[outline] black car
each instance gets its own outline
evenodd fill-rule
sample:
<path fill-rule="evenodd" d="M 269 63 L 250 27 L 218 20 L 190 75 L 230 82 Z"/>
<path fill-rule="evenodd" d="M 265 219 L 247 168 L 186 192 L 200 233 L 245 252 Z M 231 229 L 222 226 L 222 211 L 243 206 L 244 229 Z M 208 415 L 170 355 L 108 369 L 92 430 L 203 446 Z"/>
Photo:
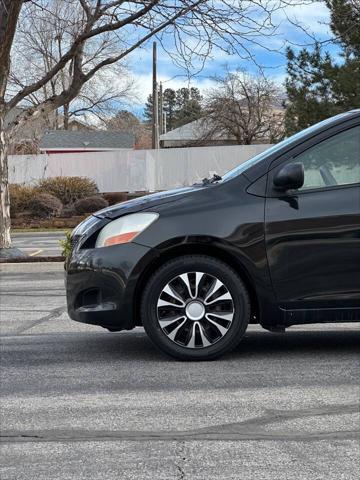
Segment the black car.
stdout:
<path fill-rule="evenodd" d="M 72 252 L 66 263 L 66 283 L 69 316 L 74 320 L 102 326 L 111 331 L 128 330 L 142 325 L 153 342 L 164 352 L 180 359 L 212 359 L 234 348 L 240 341 L 249 323 L 258 323 L 267 330 L 279 332 L 295 324 L 341 321 L 360 321 L 360 109 L 326 120 L 282 142 L 239 166 L 222 177 L 215 176 L 191 187 L 154 194 L 107 208 L 86 219 L 72 233 Z"/>

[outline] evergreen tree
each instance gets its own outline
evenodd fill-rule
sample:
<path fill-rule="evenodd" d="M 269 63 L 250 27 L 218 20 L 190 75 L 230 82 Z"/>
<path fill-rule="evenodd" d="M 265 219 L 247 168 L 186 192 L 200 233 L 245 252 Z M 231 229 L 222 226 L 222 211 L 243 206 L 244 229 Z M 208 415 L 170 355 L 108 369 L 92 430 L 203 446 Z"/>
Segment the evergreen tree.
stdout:
<path fill-rule="evenodd" d="M 175 90 L 168 88 L 163 91 L 163 106 L 167 119 L 167 130 L 169 131 L 191 122 L 200 118 L 202 109 L 201 108 L 202 97 L 198 88 L 193 87 L 189 88 L 184 87 L 175 91 Z M 150 94 L 147 99 L 144 110 L 144 115 L 146 123 L 152 123 L 152 114 L 153 104 L 152 95 Z"/>
<path fill-rule="evenodd" d="M 176 105 L 178 110 L 181 110 L 185 104 L 190 98 L 190 91 L 188 88 L 184 87 L 182 88 L 181 88 L 176 91 Z"/>
<path fill-rule="evenodd" d="M 176 128 L 191 122 L 200 118 L 201 116 L 201 105 L 202 97 L 198 88 L 193 87 L 189 88 L 182 88 L 176 91 L 176 118 L 174 124 Z"/>
<path fill-rule="evenodd" d="M 190 92 L 190 99 L 199 102 L 197 103 L 201 103 L 203 99 L 202 94 L 201 96 L 200 91 L 199 89 L 195 87 L 191 87 Z"/>
<path fill-rule="evenodd" d="M 148 94 L 147 100 L 145 104 L 144 113 L 145 122 L 151 124 L 152 120 L 153 112 L 153 98 L 151 93 L 149 96 Z"/>
<path fill-rule="evenodd" d="M 166 114 L 167 130 L 171 130 L 173 129 L 175 124 L 176 110 L 176 91 L 170 88 L 168 88 L 164 90 L 163 97 L 163 105 L 164 111 Z"/>
<path fill-rule="evenodd" d="M 330 26 L 332 31 L 337 38 L 337 41 L 342 45 L 344 52 L 348 55 L 352 55 L 359 58 L 360 54 L 360 3 L 356 0 L 326 0 L 326 4 L 330 10 L 330 15 L 331 21 Z"/>
<path fill-rule="evenodd" d="M 183 106 L 177 111 L 176 120 L 176 128 L 186 124 L 201 118 L 202 111 L 200 103 L 196 100 L 191 98 L 185 101 Z"/>
<path fill-rule="evenodd" d="M 335 63 L 329 53 L 322 53 L 319 45 L 315 45 L 313 52 L 303 49 L 297 54 L 291 49 L 287 50 L 287 73 L 286 86 L 288 101 L 285 119 L 286 134 L 290 135 L 319 121 L 341 112 L 360 107 L 360 31 L 358 27 L 360 23 L 360 8 L 351 0 L 325 0 L 331 12 L 331 28 L 337 42 L 340 46 L 342 59 L 341 63 Z"/>

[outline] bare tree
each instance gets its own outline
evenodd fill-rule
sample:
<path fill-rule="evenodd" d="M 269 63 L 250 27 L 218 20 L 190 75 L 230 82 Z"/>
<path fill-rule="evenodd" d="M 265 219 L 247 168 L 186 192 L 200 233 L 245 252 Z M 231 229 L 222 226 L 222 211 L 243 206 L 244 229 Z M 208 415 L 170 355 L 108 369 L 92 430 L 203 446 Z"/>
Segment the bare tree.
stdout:
<path fill-rule="evenodd" d="M 91 121 L 91 117 L 101 122 L 105 122 L 109 115 L 114 115 L 118 109 L 130 104 L 137 100 L 136 86 L 126 68 L 121 65 L 114 64 L 98 72 L 95 77 L 83 86 L 78 96 L 71 102 L 63 107 L 64 129 L 68 128 L 69 121 L 77 117 L 84 117 Z"/>
<path fill-rule="evenodd" d="M 129 111 L 125 110 L 121 110 L 116 113 L 116 115 L 108 118 L 104 121 L 106 129 L 110 131 L 113 130 L 125 131 L 130 132 L 136 135 L 141 127 L 141 123 L 139 119 L 136 115 Z"/>
<path fill-rule="evenodd" d="M 116 115 L 109 118 L 104 121 L 105 126 L 107 130 L 113 130 L 124 131 L 132 133 L 135 137 L 135 148 L 140 149 L 151 148 L 151 129 L 148 124 L 141 122 L 138 117 L 131 112 L 125 110 L 121 110 L 116 113 Z"/>
<path fill-rule="evenodd" d="M 69 9 L 69 3 L 62 0 L 53 0 L 47 4 L 47 8 L 39 9 L 35 6 L 28 7 L 25 15 L 20 16 L 13 46 L 11 68 L 7 90 L 11 93 L 17 92 L 19 88 L 23 88 L 26 84 L 42 77 L 57 64 L 72 39 L 76 36 L 78 26 L 81 22 L 83 13 L 79 2 L 73 3 Z M 133 82 L 124 62 L 117 62 L 101 69 L 89 81 L 84 84 L 76 98 L 68 103 L 63 105 L 61 111 L 61 121 L 59 121 L 59 112 L 48 119 L 49 124 L 54 123 L 53 127 L 57 129 L 60 125 L 67 130 L 72 117 L 85 116 L 89 113 L 101 120 L 116 112 L 119 108 L 133 99 L 134 93 Z M 35 106 L 62 91 L 70 85 L 72 74 L 72 63 L 70 62 L 67 68 L 63 68 L 42 88 L 26 98 L 26 104 Z M 95 40 L 89 42 L 84 50 L 84 56 L 88 67 L 106 58 L 118 55 L 121 51 L 123 45 L 108 34 L 99 41 Z"/>
<path fill-rule="evenodd" d="M 7 110 L 7 106 L 5 102 L 5 94 L 10 68 L 10 53 L 18 19 L 23 1 L 3 0 L 0 3 L 0 248 L 10 247 L 11 243 L 10 232 L 10 202 L 8 184 L 7 140 L 7 136 L 5 130 L 5 117 Z"/>
<path fill-rule="evenodd" d="M 251 75 L 241 70 L 234 72 L 229 72 L 223 77 L 215 77 L 216 86 L 208 92 L 202 124 L 202 141 L 221 135 L 234 139 L 236 143 L 246 145 L 254 143 L 268 141 L 273 142 L 283 137 L 283 120 L 284 112 L 281 106 L 281 91 L 275 83 L 263 76 L 263 74 Z"/>
<path fill-rule="evenodd" d="M 82 89 L 100 70 L 125 59 L 128 55 L 146 44 L 154 36 L 166 47 L 165 37 L 171 35 L 175 49 L 170 52 L 175 61 L 191 69 L 193 58 L 199 58 L 204 61 L 214 48 L 246 58 L 253 58 L 250 50 L 251 44 L 259 45 L 259 38 L 275 34 L 276 26 L 273 22 L 274 14 L 289 4 L 289 0 L 225 0 L 220 2 L 213 0 L 181 0 L 174 2 L 163 0 L 124 1 L 120 0 L 0 0 L 0 166 L 1 207 L 0 220 L 0 248 L 10 247 L 10 229 L 7 154 L 7 146 L 15 132 L 32 119 L 69 104 L 78 96 Z M 51 11 L 54 1 L 64 5 L 70 14 L 63 18 L 66 35 L 62 42 L 62 51 L 46 72 L 20 84 L 16 91 L 6 92 L 10 68 L 10 53 L 17 26 L 33 12 Z M 45 97 L 36 105 L 29 104 L 29 99 L 48 87 L 62 71 L 68 72 L 68 81 L 63 88 Z M 91 46 L 95 44 L 99 48 L 114 41 L 120 48 L 118 54 L 110 54 L 105 50 L 101 58 L 91 58 Z M 19 104 L 28 106 L 4 129 L 4 119 L 7 112 Z M 309 0 L 293 0 L 290 4 L 309 3 Z M 25 31 L 31 36 L 31 22 Z M 59 23 L 54 16 L 53 25 L 55 29 Z M 71 12 L 79 10 L 79 14 L 73 16 Z"/>

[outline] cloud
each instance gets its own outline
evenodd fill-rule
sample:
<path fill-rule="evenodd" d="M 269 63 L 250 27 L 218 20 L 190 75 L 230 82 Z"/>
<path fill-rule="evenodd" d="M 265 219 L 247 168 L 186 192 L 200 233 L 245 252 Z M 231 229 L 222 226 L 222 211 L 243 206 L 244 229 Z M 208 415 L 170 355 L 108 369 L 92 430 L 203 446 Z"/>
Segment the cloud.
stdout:
<path fill-rule="evenodd" d="M 210 78 L 206 78 L 200 77 L 194 78 L 189 81 L 185 76 L 181 76 L 173 78 L 160 74 L 158 76 L 158 82 L 162 82 L 164 89 L 169 88 L 176 90 L 183 87 L 196 87 L 203 91 L 209 88 L 215 84 Z M 135 77 L 135 88 L 137 91 L 139 105 L 143 105 L 146 101 L 148 95 L 152 93 L 152 73 L 150 72 L 146 74 L 137 74 Z"/>
<path fill-rule="evenodd" d="M 278 27 L 276 35 L 257 38 L 257 44 L 245 41 L 245 45 L 254 57 L 255 61 L 233 54 L 228 55 L 221 48 L 214 48 L 204 66 L 203 70 L 189 80 L 186 75 L 185 70 L 174 64 L 167 52 L 158 44 L 158 75 L 159 81 L 163 81 L 164 88 L 171 88 L 176 89 L 185 86 L 196 86 L 203 92 L 214 84 L 210 77 L 223 74 L 225 65 L 230 69 L 243 68 L 251 72 L 257 71 L 257 64 L 266 67 L 264 73 L 282 85 L 286 74 L 286 58 L 284 54 L 286 45 L 313 45 L 313 36 L 320 40 L 325 40 L 331 37 L 329 26 L 329 11 L 323 1 L 315 0 L 306 4 L 300 5 L 295 1 L 284 10 L 278 10 L 273 16 L 273 21 Z M 147 97 L 152 91 L 152 41 L 148 45 L 135 51 L 129 58 L 129 62 L 135 81 L 136 89 L 138 93 L 138 106 L 134 107 L 138 111 L 144 104 Z M 171 49 L 173 40 L 169 35 L 166 41 L 166 49 Z M 337 52 L 335 46 L 329 45 L 328 49 L 332 52 Z M 300 24 L 300 28 L 295 25 Z"/>
<path fill-rule="evenodd" d="M 323 1 L 315 1 L 310 4 L 298 5 L 285 9 L 286 17 L 283 13 L 283 18 L 285 22 L 285 31 L 292 30 L 295 37 L 301 35 L 302 31 L 296 31 L 296 24 L 300 23 L 303 28 L 311 34 L 320 37 L 325 37 L 330 36 L 329 19 L 330 21 L 329 10 Z M 291 20 L 295 25 L 288 22 L 286 16 Z M 303 34 L 305 41 L 306 39 L 306 34 Z"/>

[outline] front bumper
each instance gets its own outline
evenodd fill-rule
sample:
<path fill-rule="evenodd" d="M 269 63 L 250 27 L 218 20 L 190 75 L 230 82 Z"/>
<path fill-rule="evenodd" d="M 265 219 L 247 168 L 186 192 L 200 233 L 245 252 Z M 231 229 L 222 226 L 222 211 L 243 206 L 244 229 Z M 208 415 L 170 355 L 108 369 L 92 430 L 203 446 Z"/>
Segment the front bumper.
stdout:
<path fill-rule="evenodd" d="M 147 267 L 156 256 L 156 251 L 148 247 L 134 243 L 128 243 L 103 248 L 75 249 L 65 264 L 65 279 L 68 311 L 70 318 L 76 321 L 100 326 L 113 330 L 133 329 L 140 322 L 135 314 L 136 310 L 135 306 L 136 290 L 140 277 L 145 271 Z"/>

